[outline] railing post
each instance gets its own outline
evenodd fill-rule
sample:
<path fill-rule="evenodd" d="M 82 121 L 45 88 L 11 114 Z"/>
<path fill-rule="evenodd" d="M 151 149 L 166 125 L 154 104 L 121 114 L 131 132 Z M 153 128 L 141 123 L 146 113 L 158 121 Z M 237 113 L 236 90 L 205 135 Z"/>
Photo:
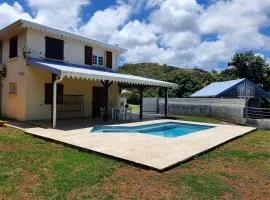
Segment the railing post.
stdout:
<path fill-rule="evenodd" d="M 143 87 L 141 87 L 143 86 L 139 87 L 140 93 L 140 110 L 139 117 L 140 115 L 140 120 L 142 120 L 143 116 L 142 112 L 143 114 Z"/>
<path fill-rule="evenodd" d="M 53 106 L 54 108 L 53 103 L 53 94 L 54 90 L 53 89 L 53 85 L 56 79 L 56 75 L 54 74 L 52 74 L 52 75 L 51 79 L 52 77 L 51 82 L 51 95 L 52 93 L 51 100 L 51 127 L 53 127 Z"/>
<path fill-rule="evenodd" d="M 104 117 L 104 121 L 107 122 L 108 122 L 108 102 L 109 94 L 108 96 L 109 88 L 113 82 L 108 80 L 104 80 L 106 81 L 101 81 L 102 84 L 105 89 L 105 96 L 104 94 L 105 98 L 104 96 L 105 100 L 105 104 Z"/>
<path fill-rule="evenodd" d="M 166 118 L 168 115 L 168 89 L 166 86 L 165 91 L 165 112 L 164 113 Z"/>

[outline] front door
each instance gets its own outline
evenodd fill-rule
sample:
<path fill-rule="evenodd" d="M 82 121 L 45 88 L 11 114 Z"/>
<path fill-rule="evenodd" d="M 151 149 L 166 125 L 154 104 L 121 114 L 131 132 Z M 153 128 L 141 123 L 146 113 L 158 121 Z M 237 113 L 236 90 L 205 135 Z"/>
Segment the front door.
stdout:
<path fill-rule="evenodd" d="M 105 103 L 105 92 L 106 88 L 102 87 L 93 87 L 92 108 L 92 114 L 93 118 L 100 117 L 101 112 L 100 107 L 103 107 L 104 109 Z"/>

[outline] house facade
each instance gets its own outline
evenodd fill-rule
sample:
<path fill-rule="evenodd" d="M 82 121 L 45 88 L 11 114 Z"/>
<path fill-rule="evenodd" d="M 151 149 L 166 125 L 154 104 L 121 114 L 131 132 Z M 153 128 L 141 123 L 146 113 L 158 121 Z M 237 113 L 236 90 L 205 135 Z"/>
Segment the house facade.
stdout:
<path fill-rule="evenodd" d="M 169 87 L 174 86 L 170 83 L 139 77 L 122 75 L 117 72 L 118 63 L 117 62 L 120 55 L 127 50 L 119 47 L 71 33 L 23 20 L 19 20 L 0 31 L 0 59 L 1 81 L 2 85 L 1 90 L 1 116 L 22 121 L 37 120 L 45 120 L 53 118 L 53 103 L 55 108 L 58 105 L 57 111 L 58 117 L 96 117 L 99 113 L 100 107 L 106 104 L 107 108 L 120 106 L 120 87 L 121 83 L 126 84 L 148 85 L 153 86 Z"/>

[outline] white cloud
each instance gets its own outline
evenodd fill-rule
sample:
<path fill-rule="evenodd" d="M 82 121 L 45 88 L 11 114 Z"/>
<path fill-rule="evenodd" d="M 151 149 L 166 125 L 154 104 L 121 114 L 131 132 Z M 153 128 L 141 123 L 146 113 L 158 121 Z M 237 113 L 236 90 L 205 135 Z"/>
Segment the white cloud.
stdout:
<path fill-rule="evenodd" d="M 200 44 L 200 39 L 199 35 L 192 32 L 186 31 L 187 32 L 183 32 L 169 33 L 167 34 L 165 33 L 161 40 L 163 45 L 167 47 L 174 48 L 172 49 L 178 50 L 190 48 L 195 47 Z"/>
<path fill-rule="evenodd" d="M 34 11 L 35 17 L 34 21 L 47 25 L 57 27 L 62 29 L 76 31 L 77 27 L 80 22 L 80 13 L 81 7 L 86 5 L 90 3 L 90 1 L 88 0 L 75 0 L 77 1 L 71 0 L 28 0 L 29 5 Z"/>
<path fill-rule="evenodd" d="M 173 59 L 175 56 L 175 52 L 170 50 L 167 50 L 163 48 L 159 48 L 156 44 L 153 44 L 149 45 L 144 45 L 134 46 L 132 49 L 132 51 L 128 51 L 125 56 L 127 62 L 131 63 L 142 62 L 151 62 L 163 64 L 168 63 L 168 61 Z"/>
<path fill-rule="evenodd" d="M 157 37 L 154 31 L 154 27 L 150 27 L 152 26 L 144 23 L 142 23 L 137 20 L 128 23 L 119 31 L 112 35 L 110 42 L 114 44 L 118 44 L 127 48 L 133 48 L 134 46 L 141 45 L 148 45 L 155 44 L 157 40 Z"/>
<path fill-rule="evenodd" d="M 126 62 L 157 62 L 171 65 L 182 66 L 216 68 L 219 62 L 227 62 L 236 51 L 241 50 L 257 50 L 270 51 L 270 37 L 262 34 L 259 30 L 264 27 L 270 27 L 270 0 L 228 0 L 224 1 L 208 0 L 207 6 L 199 5 L 197 0 L 117 0 L 115 5 L 109 7 L 103 10 L 96 11 L 92 16 L 85 24 L 81 25 L 81 8 L 90 3 L 90 0 L 27 0 L 28 5 L 33 12 L 33 18 L 23 10 L 22 6 L 18 3 L 11 4 L 5 3 L 0 4 L 0 28 L 20 18 L 31 20 L 48 25 L 71 30 L 78 32 L 86 36 L 112 43 L 128 48 L 125 58 Z M 202 34 L 219 35 L 212 41 L 203 41 Z M 140 12 L 150 12 L 148 17 L 140 20 L 134 18 L 140 16 Z"/>
<path fill-rule="evenodd" d="M 110 7 L 102 11 L 97 11 L 93 16 L 85 25 L 81 27 L 80 31 L 85 35 L 91 37 L 93 37 L 100 40 L 108 41 L 111 35 L 118 30 L 119 27 L 123 25 L 128 19 L 132 7 L 126 4 L 121 4 L 119 5 L 114 7 Z"/>
<path fill-rule="evenodd" d="M 231 1 L 219 1 L 215 4 L 212 5 L 204 11 L 199 20 L 200 28 L 203 33 L 208 33 L 217 32 L 226 33 L 251 27 L 255 27 L 257 28 L 265 25 L 269 25 L 269 17 L 265 11 L 269 8 L 270 9 L 270 0 L 262 0 L 258 1 L 250 0 L 233 0 Z"/>
<path fill-rule="evenodd" d="M 0 4 L 0 28 L 2 28 L 10 24 L 11 23 L 15 22 L 16 20 L 20 18 L 28 20 L 31 20 L 32 18 L 28 13 L 24 12 L 24 11 L 21 5 L 17 2 L 16 2 L 12 5 L 8 5 L 10 4 L 4 3 Z"/>
<path fill-rule="evenodd" d="M 165 31 L 166 32 L 190 31 L 196 31 L 198 26 L 197 25 L 197 19 L 199 15 L 201 8 L 198 3 L 194 0 L 183 0 L 179 1 L 175 0 L 166 0 L 161 4 L 159 9 L 156 10 L 151 14 L 150 19 L 151 23 L 152 23 L 158 27 L 159 27 L 161 32 Z"/>

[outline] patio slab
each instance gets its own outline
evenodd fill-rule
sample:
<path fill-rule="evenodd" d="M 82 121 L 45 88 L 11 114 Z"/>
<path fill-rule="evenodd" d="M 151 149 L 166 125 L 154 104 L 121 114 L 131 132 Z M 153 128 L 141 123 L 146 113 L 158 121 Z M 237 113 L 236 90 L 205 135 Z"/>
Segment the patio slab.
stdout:
<path fill-rule="evenodd" d="M 257 128 L 250 127 L 202 123 L 198 123 L 176 120 L 162 119 L 164 120 L 155 120 L 140 122 L 125 124 L 130 126 L 142 125 L 155 123 L 168 122 L 178 122 L 205 125 L 212 125 L 216 127 L 209 129 L 186 135 L 173 138 L 169 138 L 140 133 L 89 133 L 90 128 L 83 128 L 64 130 L 38 128 L 38 127 L 24 129 L 26 133 L 36 136 L 57 141 L 63 143 L 100 153 L 132 162 L 152 168 L 157 170 L 162 171 L 179 163 L 189 159 L 201 153 L 211 149 L 232 139 L 243 135 L 255 130 Z"/>

